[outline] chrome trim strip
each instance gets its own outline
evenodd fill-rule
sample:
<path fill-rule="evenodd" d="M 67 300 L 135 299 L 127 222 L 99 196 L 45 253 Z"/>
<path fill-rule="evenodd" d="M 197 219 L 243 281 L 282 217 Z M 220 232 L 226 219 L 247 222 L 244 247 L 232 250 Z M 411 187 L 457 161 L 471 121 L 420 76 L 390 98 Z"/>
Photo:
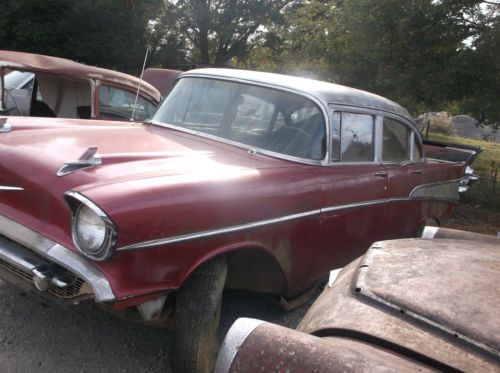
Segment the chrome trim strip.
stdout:
<path fill-rule="evenodd" d="M 116 299 L 109 282 L 102 272 L 95 267 L 91 265 L 89 261 L 80 255 L 58 244 L 22 225 L 0 214 L 0 234 L 15 242 L 36 252 L 78 275 L 87 282 L 94 292 L 97 302 L 108 302 Z"/>
<path fill-rule="evenodd" d="M 122 251 L 138 249 L 143 249 L 181 242 L 194 239 L 214 236 L 220 234 L 231 233 L 239 231 L 268 225 L 314 215 L 320 214 L 322 210 L 318 209 L 310 211 L 266 220 L 265 220 L 217 229 L 182 235 L 157 239 L 138 243 L 118 248 L 117 251 Z"/>
<path fill-rule="evenodd" d="M 434 226 L 425 226 L 421 236 L 422 239 L 433 239 L 435 236 L 439 228 Z"/>
<path fill-rule="evenodd" d="M 145 249 L 182 242 L 195 239 L 208 237 L 245 230 L 288 221 L 319 214 L 335 212 L 350 209 L 390 203 L 420 200 L 421 201 L 434 201 L 452 203 L 456 203 L 456 200 L 452 198 L 427 196 L 422 197 L 418 196 L 412 196 L 408 197 L 399 197 L 365 201 L 356 203 L 332 206 L 300 213 L 288 215 L 276 218 L 247 223 L 228 227 L 175 236 L 162 238 L 140 242 L 133 244 L 120 247 L 115 251 L 125 251 L 139 249 Z"/>
<path fill-rule="evenodd" d="M 229 372 L 234 359 L 240 347 L 248 337 L 255 329 L 264 323 L 264 321 L 250 318 L 238 318 L 233 324 L 227 333 L 223 341 L 220 349 L 217 358 L 214 370 L 214 373 L 225 373 Z"/>
<path fill-rule="evenodd" d="M 24 191 L 24 188 L 21 187 L 7 186 L 0 185 L 0 192 L 3 191 Z"/>
<path fill-rule="evenodd" d="M 333 206 L 320 209 L 322 213 L 330 212 L 334 212 L 349 209 L 363 207 L 376 205 L 390 203 L 394 202 L 409 201 L 414 199 L 405 197 L 401 197 L 397 198 L 391 198 L 367 201 L 356 203 L 341 205 Z"/>
<path fill-rule="evenodd" d="M 443 198 L 455 200 L 459 200 L 459 194 L 458 192 L 461 179 L 455 179 L 442 182 L 423 184 L 416 187 L 410 192 L 410 197 L 415 198 L 425 198 L 429 197 L 434 198 Z"/>

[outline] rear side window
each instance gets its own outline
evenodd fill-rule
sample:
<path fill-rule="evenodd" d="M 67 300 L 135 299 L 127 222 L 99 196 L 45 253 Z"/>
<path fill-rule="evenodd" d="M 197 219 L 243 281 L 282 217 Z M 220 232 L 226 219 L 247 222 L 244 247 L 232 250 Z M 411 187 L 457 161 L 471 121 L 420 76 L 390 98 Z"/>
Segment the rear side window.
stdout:
<path fill-rule="evenodd" d="M 365 114 L 346 113 L 334 113 L 332 125 L 332 161 L 362 162 L 374 161 L 374 116 Z"/>
<path fill-rule="evenodd" d="M 390 162 L 395 162 L 399 163 L 410 160 L 410 152 L 411 130 L 409 127 L 398 121 L 390 118 L 384 118 L 383 123 L 383 133 L 382 156 L 383 161 Z"/>

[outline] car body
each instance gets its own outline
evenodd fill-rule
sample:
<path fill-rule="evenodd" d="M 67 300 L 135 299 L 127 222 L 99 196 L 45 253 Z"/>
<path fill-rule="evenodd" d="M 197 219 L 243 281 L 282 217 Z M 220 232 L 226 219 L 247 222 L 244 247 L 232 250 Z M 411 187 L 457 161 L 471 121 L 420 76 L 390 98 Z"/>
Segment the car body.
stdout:
<path fill-rule="evenodd" d="M 374 240 L 414 236 L 426 221 L 443 222 L 452 213 L 466 164 L 426 159 L 421 138 L 408 111 L 391 101 L 369 93 L 329 83 L 281 75 L 229 69 L 201 69 L 184 73 L 150 122 L 142 124 L 38 118 L 4 118 L 0 130 L 0 249 L 1 276 L 20 282 L 43 295 L 72 302 L 90 298 L 114 312 L 139 315 L 144 322 L 154 323 L 171 314 L 164 310 L 173 306 L 177 292 L 209 263 L 224 256 L 225 264 L 217 265 L 226 287 L 276 294 L 289 303 L 329 276 L 329 269 L 343 266 L 366 250 Z"/>
<path fill-rule="evenodd" d="M 273 371 L 278 365 L 281 371 L 297 371 L 334 372 L 339 371 L 364 372 L 373 371 L 396 372 L 430 371 L 497 372 L 500 368 L 500 340 L 498 334 L 500 323 L 497 304 L 500 293 L 497 285 L 500 280 L 500 238 L 461 231 L 432 227 L 427 227 L 423 234 L 424 239 L 405 239 L 377 242 L 364 255 L 341 270 L 333 271 L 331 281 L 300 322 L 297 331 L 251 319 L 238 319 L 229 330 L 220 353 L 215 373 L 238 372 Z"/>
<path fill-rule="evenodd" d="M 81 64 L 67 59 L 30 53 L 7 51 L 0 51 L 0 75 L 4 82 L 5 89 L 2 96 L 3 115 L 13 115 L 70 118 L 118 120 L 130 120 L 133 114 L 134 120 L 144 120 L 153 114 L 161 99 L 161 94 L 154 86 L 133 76 L 115 71 Z"/>

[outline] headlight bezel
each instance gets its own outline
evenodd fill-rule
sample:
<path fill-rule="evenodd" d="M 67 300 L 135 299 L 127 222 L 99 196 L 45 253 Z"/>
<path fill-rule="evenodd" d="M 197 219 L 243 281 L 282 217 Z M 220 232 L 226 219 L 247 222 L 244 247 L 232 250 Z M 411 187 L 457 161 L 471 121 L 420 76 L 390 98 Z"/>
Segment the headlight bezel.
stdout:
<path fill-rule="evenodd" d="M 65 193 L 66 201 L 70 208 L 72 213 L 71 227 L 71 231 L 73 242 L 78 251 L 86 257 L 96 261 L 103 261 L 111 257 L 116 247 L 116 242 L 118 233 L 116 226 L 106 213 L 98 206 L 93 202 L 79 193 L 72 191 Z M 97 250 L 86 249 L 80 240 L 77 228 L 78 220 L 78 214 L 83 207 L 89 208 L 104 223 L 105 231 L 104 240 Z"/>

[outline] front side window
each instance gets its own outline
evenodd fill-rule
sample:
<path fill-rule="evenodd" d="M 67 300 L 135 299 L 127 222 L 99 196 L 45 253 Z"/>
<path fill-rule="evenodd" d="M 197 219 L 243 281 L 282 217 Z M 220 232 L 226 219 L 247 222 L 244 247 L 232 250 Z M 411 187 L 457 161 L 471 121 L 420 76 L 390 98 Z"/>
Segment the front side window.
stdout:
<path fill-rule="evenodd" d="M 383 133 L 382 156 L 383 161 L 388 162 L 394 162 L 399 163 L 410 160 L 410 150 L 411 130 L 409 127 L 398 121 L 390 118 L 384 118 L 383 123 Z"/>
<path fill-rule="evenodd" d="M 305 159 L 322 160 L 326 153 L 326 137 L 324 115 L 315 103 L 302 96 L 274 89 L 242 83 L 203 78 L 182 78 L 159 109 L 153 119 L 154 123 L 163 123 L 176 126 L 266 150 Z"/>
<path fill-rule="evenodd" d="M 332 161 L 362 162 L 374 161 L 374 119 L 373 115 L 349 113 L 344 112 L 342 113 L 334 113 L 333 119 L 332 138 Z"/>
<path fill-rule="evenodd" d="M 119 88 L 105 85 L 100 85 L 99 90 L 99 110 L 101 118 L 108 119 L 128 119 L 132 118 L 132 113 L 135 120 L 143 120 L 151 117 L 156 109 L 155 105 L 139 95 L 137 98 L 137 102 L 135 105 L 136 94 Z"/>

